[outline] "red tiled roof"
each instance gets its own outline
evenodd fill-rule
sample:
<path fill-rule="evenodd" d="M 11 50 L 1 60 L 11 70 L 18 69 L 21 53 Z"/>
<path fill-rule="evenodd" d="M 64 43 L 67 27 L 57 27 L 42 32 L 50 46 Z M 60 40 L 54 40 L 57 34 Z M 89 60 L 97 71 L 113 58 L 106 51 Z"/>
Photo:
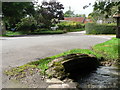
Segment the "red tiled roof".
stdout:
<path fill-rule="evenodd" d="M 86 19 L 83 17 L 65 17 L 64 20 L 71 21 L 79 22 L 84 23 L 89 23 L 94 22 L 90 19 Z"/>
<path fill-rule="evenodd" d="M 82 22 L 83 23 L 85 19 L 84 17 L 65 17 L 64 20 L 73 21 L 78 22 Z"/>

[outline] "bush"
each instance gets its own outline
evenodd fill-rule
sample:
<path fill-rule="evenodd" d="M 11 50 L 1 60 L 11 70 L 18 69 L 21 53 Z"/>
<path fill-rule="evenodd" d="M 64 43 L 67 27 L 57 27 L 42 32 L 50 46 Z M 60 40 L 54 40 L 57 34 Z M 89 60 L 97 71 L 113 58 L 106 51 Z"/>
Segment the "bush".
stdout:
<path fill-rule="evenodd" d="M 22 21 L 16 24 L 16 28 L 17 30 L 22 32 L 25 33 L 34 32 L 34 31 L 36 28 L 36 20 L 32 17 L 26 17 L 20 20 Z"/>
<path fill-rule="evenodd" d="M 101 24 L 91 23 L 87 23 L 85 26 L 86 34 L 115 34 L 116 32 L 116 25 L 114 24 Z"/>
<path fill-rule="evenodd" d="M 81 29 L 79 30 L 83 29 L 84 30 L 85 25 L 80 23 L 81 22 L 75 22 L 69 21 L 71 22 L 62 22 L 58 24 L 57 24 L 60 30 L 63 30 L 70 31 L 74 29 Z"/>

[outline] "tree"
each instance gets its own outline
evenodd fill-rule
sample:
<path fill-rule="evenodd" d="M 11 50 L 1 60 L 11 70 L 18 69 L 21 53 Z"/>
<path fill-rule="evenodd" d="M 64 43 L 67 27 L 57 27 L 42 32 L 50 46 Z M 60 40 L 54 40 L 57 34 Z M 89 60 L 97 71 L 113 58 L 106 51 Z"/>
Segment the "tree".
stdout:
<path fill-rule="evenodd" d="M 87 5 L 83 6 L 83 10 L 84 9 L 88 8 L 91 4 L 90 2 L 89 5 Z"/>
<path fill-rule="evenodd" d="M 97 11 L 94 11 L 88 15 L 88 18 L 93 20 L 93 22 L 97 22 L 97 20 L 105 20 L 104 16 L 105 18 L 105 16 Z"/>
<path fill-rule="evenodd" d="M 101 2 L 100 0 L 96 0 L 95 4 L 94 5 L 93 4 L 94 8 L 93 12 L 89 14 L 89 18 L 90 16 L 93 20 L 94 21 L 96 22 L 98 20 L 103 20 L 104 22 L 108 20 L 112 20 L 110 21 L 114 22 L 114 19 L 112 17 L 116 12 L 118 8 L 118 12 L 119 10 L 119 8 L 120 2 L 107 2 L 105 1 Z"/>
<path fill-rule="evenodd" d="M 36 28 L 36 21 L 33 16 L 29 16 L 29 17 L 22 18 L 21 21 L 16 24 L 16 30 L 17 30 L 23 33 L 29 33 L 34 32 L 34 31 Z"/>
<path fill-rule="evenodd" d="M 71 11 L 70 9 L 64 13 L 64 17 L 73 17 L 75 15 L 74 12 L 75 11 Z"/>
<path fill-rule="evenodd" d="M 38 15 L 36 16 L 39 17 L 39 21 L 37 20 L 38 23 L 43 23 L 45 25 L 47 26 L 45 27 L 49 28 L 51 25 L 59 22 L 59 20 L 63 20 L 64 19 L 63 10 L 64 8 L 62 4 L 61 3 L 54 0 L 48 2 L 47 1 L 43 1 L 41 7 L 40 5 L 37 11 Z"/>
<path fill-rule="evenodd" d="M 33 15 L 35 10 L 34 9 L 34 4 L 31 2 L 3 2 L 2 5 L 2 9 L 4 17 L 3 18 L 4 22 L 8 24 L 9 26 L 14 28 L 16 23 L 18 23 L 20 20 L 21 19 L 26 16 L 29 15 Z"/>
<path fill-rule="evenodd" d="M 113 13 L 114 15 L 117 10 L 118 12 L 119 14 L 120 12 L 120 1 L 116 2 L 112 1 L 114 2 L 110 1 L 112 2 L 108 1 L 110 2 L 103 1 L 105 2 L 102 2 L 99 0 L 95 2 L 94 7 L 94 11 L 96 11 L 96 10 L 100 12 L 100 13 L 105 15 L 105 18 L 109 18 L 108 17 L 113 15 Z M 113 8 L 116 9 L 116 10 L 113 11 Z M 116 7 L 117 7 L 118 8 L 116 8 Z"/>
<path fill-rule="evenodd" d="M 106 2 L 104 2 L 106 1 L 102 2 L 99 0 L 95 2 L 94 7 L 94 11 L 96 11 L 96 10 L 100 12 L 100 13 L 105 15 L 105 18 L 108 18 L 113 16 L 113 15 L 117 13 L 120 14 L 120 1 L 116 1 L 116 2 L 112 0 L 111 1 L 110 3 L 110 1 Z M 116 32 L 116 37 L 119 38 L 120 38 L 120 34 L 119 31 L 120 33 L 119 27 L 119 25 Z M 116 21 L 119 23 L 119 20 Z"/>
<path fill-rule="evenodd" d="M 64 17 L 86 17 L 86 15 L 84 14 L 74 14 L 74 11 L 71 10 L 71 7 L 69 7 L 69 10 L 64 13 Z"/>

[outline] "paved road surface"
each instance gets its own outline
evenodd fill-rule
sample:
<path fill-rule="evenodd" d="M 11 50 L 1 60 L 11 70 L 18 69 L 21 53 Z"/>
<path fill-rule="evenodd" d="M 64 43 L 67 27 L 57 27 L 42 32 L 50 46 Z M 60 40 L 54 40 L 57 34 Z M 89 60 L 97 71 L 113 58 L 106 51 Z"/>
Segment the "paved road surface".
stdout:
<path fill-rule="evenodd" d="M 90 49 L 91 47 L 92 46 L 96 44 L 101 43 L 110 39 L 111 39 L 112 36 L 108 36 L 102 35 L 103 36 L 89 35 L 84 35 L 85 32 L 84 31 L 82 32 L 75 32 L 59 35 L 40 35 L 17 37 L 8 37 L 0 38 L 1 43 L 0 46 L 2 45 L 2 51 L 0 53 L 2 53 L 2 66 L 3 70 L 8 69 L 9 66 L 13 67 L 25 64 L 25 63 L 36 60 L 40 58 L 42 58 L 50 56 L 55 55 L 68 50 L 71 49 L 79 48 L 80 49 Z M 9 89 L 9 85 L 7 84 L 6 86 L 7 78 L 6 81 L 4 76 L 2 83 L 3 83 L 3 87 L 8 87 Z"/>

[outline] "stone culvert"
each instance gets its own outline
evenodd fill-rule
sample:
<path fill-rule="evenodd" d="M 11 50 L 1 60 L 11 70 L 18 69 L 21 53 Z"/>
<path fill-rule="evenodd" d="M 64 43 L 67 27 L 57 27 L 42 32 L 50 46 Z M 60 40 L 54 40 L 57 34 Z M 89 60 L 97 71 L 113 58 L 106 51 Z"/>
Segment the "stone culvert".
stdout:
<path fill-rule="evenodd" d="M 76 53 L 78 54 L 71 54 L 64 56 L 58 58 L 53 60 L 53 61 L 49 63 L 49 68 L 50 69 L 46 70 L 46 74 L 51 77 L 57 78 L 62 80 L 66 78 L 67 77 L 72 77 L 76 75 L 77 74 L 82 75 L 84 73 L 89 72 L 96 69 L 99 65 L 99 63 L 98 59 L 94 56 L 92 55 L 82 54 Z"/>

